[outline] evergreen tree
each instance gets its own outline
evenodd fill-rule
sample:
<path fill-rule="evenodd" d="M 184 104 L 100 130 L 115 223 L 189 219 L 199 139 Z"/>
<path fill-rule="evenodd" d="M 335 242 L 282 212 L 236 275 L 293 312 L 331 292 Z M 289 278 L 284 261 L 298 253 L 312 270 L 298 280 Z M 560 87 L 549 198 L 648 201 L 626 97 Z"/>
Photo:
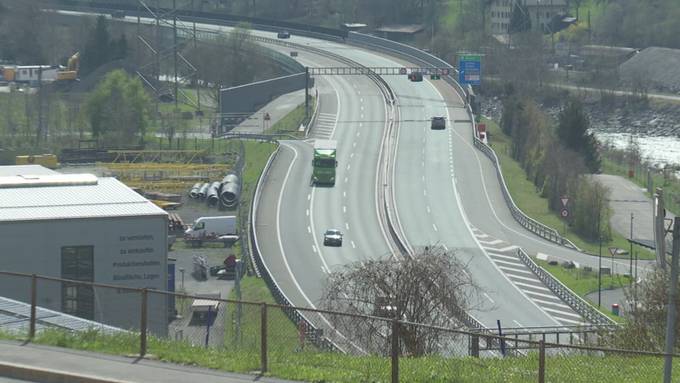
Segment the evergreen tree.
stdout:
<path fill-rule="evenodd" d="M 597 148 L 597 141 L 593 135 L 588 131 L 590 126 L 588 118 L 583 109 L 581 102 L 576 99 L 571 98 L 563 108 L 559 115 L 559 123 L 557 131 L 558 136 L 564 146 L 582 154 L 587 167 L 593 173 L 598 171 L 600 166 L 600 160 Z"/>
<path fill-rule="evenodd" d="M 109 61 L 112 56 L 110 35 L 108 29 L 108 22 L 104 16 L 99 16 L 93 33 L 86 43 L 82 56 L 81 65 L 81 71 L 84 75 L 90 73 L 103 64 Z"/>
<path fill-rule="evenodd" d="M 127 57 L 128 47 L 127 39 L 124 33 L 120 35 L 119 39 L 111 44 L 112 55 L 112 59 L 116 60 L 123 59 Z"/>
<path fill-rule="evenodd" d="M 511 15 L 510 22 L 508 28 L 508 32 L 511 34 L 525 32 L 531 30 L 531 21 L 530 16 L 525 6 L 524 6 L 518 2 L 514 2 L 514 4 Z"/>

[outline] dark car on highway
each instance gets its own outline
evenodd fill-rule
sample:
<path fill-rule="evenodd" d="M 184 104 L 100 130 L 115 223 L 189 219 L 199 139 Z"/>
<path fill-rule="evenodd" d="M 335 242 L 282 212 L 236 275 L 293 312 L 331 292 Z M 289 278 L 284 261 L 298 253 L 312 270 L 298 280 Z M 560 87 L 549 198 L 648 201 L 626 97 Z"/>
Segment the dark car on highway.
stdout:
<path fill-rule="evenodd" d="M 343 235 L 339 230 L 335 229 L 328 229 L 324 234 L 324 246 L 342 246 L 342 239 Z"/>
<path fill-rule="evenodd" d="M 290 32 L 286 31 L 280 31 L 279 33 L 278 31 L 277 38 L 283 39 L 287 39 L 290 38 L 291 35 Z"/>
<path fill-rule="evenodd" d="M 431 122 L 431 129 L 446 129 L 446 120 L 444 117 L 436 116 L 437 117 L 432 117 Z"/>

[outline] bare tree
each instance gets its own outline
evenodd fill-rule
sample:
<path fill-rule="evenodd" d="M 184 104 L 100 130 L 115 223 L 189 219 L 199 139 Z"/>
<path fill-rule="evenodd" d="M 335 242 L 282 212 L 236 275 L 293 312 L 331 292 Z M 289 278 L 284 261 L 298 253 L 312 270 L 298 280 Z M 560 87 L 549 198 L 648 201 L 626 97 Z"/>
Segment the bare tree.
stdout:
<path fill-rule="evenodd" d="M 626 315 L 627 319 L 621 331 L 614 332 L 609 339 L 613 345 L 620 348 L 662 352 L 664 348 L 668 301 L 668 290 L 670 286 L 670 270 L 664 270 L 657 268 L 646 274 L 642 282 L 633 285 L 625 291 L 626 295 L 626 301 L 631 303 Z M 676 323 L 676 334 L 680 327 L 680 323 Z M 676 310 L 680 311 L 680 305 L 676 305 Z M 675 353 L 680 348 L 676 344 Z"/>
<path fill-rule="evenodd" d="M 359 263 L 352 263 L 330 274 L 322 298 L 324 308 L 351 314 L 380 316 L 407 322 L 450 328 L 460 324 L 455 320 L 470 308 L 478 290 L 466 271 L 466 266 L 456 257 L 455 253 L 438 246 L 422 248 L 413 258 L 395 259 L 391 256 Z M 346 316 L 331 316 L 332 325 L 354 346 L 368 353 L 379 353 L 387 351 L 390 329 L 388 321 Z M 423 355 L 455 346 L 455 339 L 440 331 L 429 330 L 420 326 L 402 325 L 399 334 L 402 351 L 408 355 Z"/>

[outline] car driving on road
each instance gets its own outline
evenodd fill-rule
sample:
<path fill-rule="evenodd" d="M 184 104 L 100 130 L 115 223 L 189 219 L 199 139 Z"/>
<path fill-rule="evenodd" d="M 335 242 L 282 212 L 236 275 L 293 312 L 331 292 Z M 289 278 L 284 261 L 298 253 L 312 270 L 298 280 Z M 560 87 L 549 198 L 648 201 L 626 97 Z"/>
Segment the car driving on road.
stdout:
<path fill-rule="evenodd" d="M 431 118 L 431 129 L 445 129 L 446 127 L 446 121 L 445 117 L 437 116 Z"/>
<path fill-rule="evenodd" d="M 285 30 L 283 31 L 278 32 L 277 37 L 278 38 L 282 39 L 286 39 L 290 38 L 290 32 Z"/>
<path fill-rule="evenodd" d="M 328 229 L 324 234 L 324 246 L 342 246 L 342 239 L 343 235 L 339 230 L 335 229 Z"/>

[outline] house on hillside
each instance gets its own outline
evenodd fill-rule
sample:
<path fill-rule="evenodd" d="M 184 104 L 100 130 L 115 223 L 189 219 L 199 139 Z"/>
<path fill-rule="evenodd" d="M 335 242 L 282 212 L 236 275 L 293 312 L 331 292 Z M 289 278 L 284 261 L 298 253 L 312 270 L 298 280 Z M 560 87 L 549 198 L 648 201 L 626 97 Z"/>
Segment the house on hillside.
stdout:
<path fill-rule="evenodd" d="M 496 0 L 489 6 L 491 31 L 495 35 L 507 35 L 513 10 L 515 3 L 522 5 L 528 14 L 531 21 L 532 30 L 541 31 L 545 33 L 550 33 L 550 25 L 554 18 L 560 16 L 566 16 L 568 13 L 568 0 Z"/>

